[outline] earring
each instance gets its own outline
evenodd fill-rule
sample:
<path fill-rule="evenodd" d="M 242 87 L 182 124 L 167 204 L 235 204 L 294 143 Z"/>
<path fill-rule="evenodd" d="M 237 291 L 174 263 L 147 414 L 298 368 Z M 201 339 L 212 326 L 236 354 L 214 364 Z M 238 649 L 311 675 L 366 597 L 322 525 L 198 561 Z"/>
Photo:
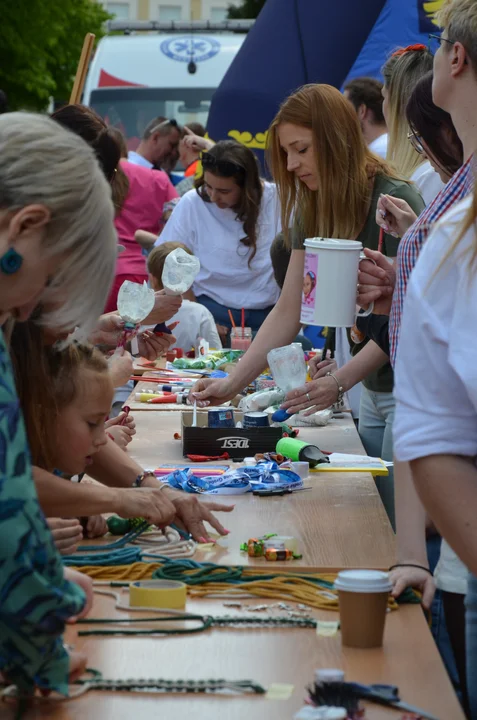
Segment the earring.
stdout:
<path fill-rule="evenodd" d="M 23 261 L 23 257 L 12 248 L 10 248 L 0 259 L 0 270 L 5 274 L 9 275 L 14 274 L 21 268 Z"/>

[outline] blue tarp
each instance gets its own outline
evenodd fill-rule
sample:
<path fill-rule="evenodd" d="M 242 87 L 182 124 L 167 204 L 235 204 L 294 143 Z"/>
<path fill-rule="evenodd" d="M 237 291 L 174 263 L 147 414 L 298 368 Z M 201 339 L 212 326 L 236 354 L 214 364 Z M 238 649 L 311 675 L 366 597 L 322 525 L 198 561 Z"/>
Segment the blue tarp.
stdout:
<path fill-rule="evenodd" d="M 327 83 L 340 88 L 348 77 L 367 75 L 379 77 L 382 64 L 393 48 L 418 42 L 427 43 L 427 33 L 438 30 L 432 23 L 432 13 L 442 4 L 442 0 L 268 0 L 213 98 L 208 124 L 209 136 L 216 140 L 233 137 L 257 151 L 259 158 L 263 162 L 264 135 L 281 102 L 298 87 L 309 82 Z"/>
<path fill-rule="evenodd" d="M 390 52 L 399 46 L 404 47 L 417 43 L 428 44 L 428 33 L 439 33 L 439 29 L 433 21 L 434 12 L 443 4 L 443 0 L 387 0 L 384 7 L 371 31 L 348 76 L 350 78 L 364 76 L 381 77 L 380 69 Z"/>

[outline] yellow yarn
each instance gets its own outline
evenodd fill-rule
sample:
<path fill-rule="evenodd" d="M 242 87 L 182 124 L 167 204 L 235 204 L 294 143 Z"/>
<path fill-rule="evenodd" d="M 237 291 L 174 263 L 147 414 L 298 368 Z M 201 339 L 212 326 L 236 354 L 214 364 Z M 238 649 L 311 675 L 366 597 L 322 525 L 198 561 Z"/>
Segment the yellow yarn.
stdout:
<path fill-rule="evenodd" d="M 91 566 L 73 567 L 72 569 L 76 570 L 96 580 L 126 581 L 126 582 L 153 578 L 152 577 L 153 572 L 163 566 L 157 563 L 147 563 L 137 562 L 129 565 L 109 566 Z"/>
<path fill-rule="evenodd" d="M 239 595 L 250 594 L 261 598 L 300 603 L 316 609 L 338 611 L 337 593 L 330 589 L 318 587 L 313 583 L 303 578 L 294 577 L 294 572 L 277 572 L 275 578 L 268 580 L 253 580 L 253 575 L 263 575 L 263 568 L 245 567 L 243 573 L 243 577 L 250 577 L 250 582 L 238 585 L 222 582 L 213 583 L 209 582 L 199 585 L 187 586 L 188 594 L 192 597 L 205 597 L 213 595 Z M 133 581 L 151 578 L 155 570 L 163 566 L 158 563 L 142 563 L 138 562 L 130 565 L 116 566 L 87 566 L 74 568 L 96 580 L 123 581 Z M 309 573 L 309 577 L 332 583 L 336 580 L 336 574 Z M 399 607 L 395 600 L 390 596 L 388 605 L 391 610 L 395 610 Z M 195 573 L 190 571 L 191 576 Z"/>

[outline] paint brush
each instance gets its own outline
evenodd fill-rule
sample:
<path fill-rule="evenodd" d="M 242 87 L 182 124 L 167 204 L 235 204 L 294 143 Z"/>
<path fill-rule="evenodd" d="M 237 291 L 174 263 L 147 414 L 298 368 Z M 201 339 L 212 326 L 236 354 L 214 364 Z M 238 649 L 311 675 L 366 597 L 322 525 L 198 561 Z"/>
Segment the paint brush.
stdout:
<path fill-rule="evenodd" d="M 228 309 L 228 312 L 232 327 L 235 329 L 236 329 L 236 325 L 234 320 L 233 315 L 230 309 Z"/>

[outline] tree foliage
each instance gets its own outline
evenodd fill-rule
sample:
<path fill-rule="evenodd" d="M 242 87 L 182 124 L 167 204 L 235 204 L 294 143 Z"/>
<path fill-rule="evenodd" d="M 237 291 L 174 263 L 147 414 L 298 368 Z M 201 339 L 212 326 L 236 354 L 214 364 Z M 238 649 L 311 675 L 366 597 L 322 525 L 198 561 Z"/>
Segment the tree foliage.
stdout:
<path fill-rule="evenodd" d="M 251 19 L 256 18 L 265 4 L 266 0 L 242 0 L 241 4 L 237 6 L 235 5 L 230 5 L 228 9 L 228 19 Z"/>
<path fill-rule="evenodd" d="M 10 109 L 25 109 L 40 110 L 45 109 L 51 96 L 65 100 L 69 98 L 85 34 L 90 31 L 96 34 L 97 39 L 104 34 L 103 24 L 110 17 L 99 3 L 92 0 L 9 0 L 2 4 L 0 28 L 0 88 L 6 92 Z"/>

